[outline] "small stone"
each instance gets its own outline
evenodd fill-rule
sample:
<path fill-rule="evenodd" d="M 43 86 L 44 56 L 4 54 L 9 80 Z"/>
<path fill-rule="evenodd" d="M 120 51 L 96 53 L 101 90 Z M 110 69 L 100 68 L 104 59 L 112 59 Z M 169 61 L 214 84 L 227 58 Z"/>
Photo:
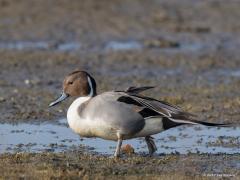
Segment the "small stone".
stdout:
<path fill-rule="evenodd" d="M 18 93 L 20 91 L 18 89 L 14 89 L 13 92 L 14 93 Z"/>
<path fill-rule="evenodd" d="M 130 154 L 128 155 L 133 154 L 134 154 L 134 148 L 129 144 L 127 144 L 123 146 L 122 147 L 121 149 L 122 153 L 126 154 Z"/>
<path fill-rule="evenodd" d="M 2 97 L 0 97 L 0 102 L 4 102 L 6 99 Z"/>
<path fill-rule="evenodd" d="M 30 84 L 30 80 L 29 79 L 25 79 L 24 82 L 27 86 L 28 85 Z"/>
<path fill-rule="evenodd" d="M 58 109 L 58 112 L 61 113 L 64 111 L 62 109 Z"/>

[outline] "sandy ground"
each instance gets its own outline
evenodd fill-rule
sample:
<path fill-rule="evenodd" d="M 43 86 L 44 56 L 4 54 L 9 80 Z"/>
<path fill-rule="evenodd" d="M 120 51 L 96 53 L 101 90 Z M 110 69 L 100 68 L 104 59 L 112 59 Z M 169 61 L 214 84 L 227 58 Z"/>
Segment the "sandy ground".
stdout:
<path fill-rule="evenodd" d="M 122 89 L 134 85 L 157 85 L 155 89 L 147 94 L 180 106 L 184 109 L 198 115 L 200 119 L 212 122 L 239 124 L 240 115 L 239 111 L 240 103 L 239 89 L 240 85 L 240 54 L 239 47 L 240 43 L 239 2 L 232 0 L 227 3 L 223 1 L 166 0 L 149 2 L 124 0 L 110 1 L 101 1 L 93 0 L 83 1 L 71 0 L 41 1 L 27 0 L 23 1 L 13 0 L 0 0 L 0 123 L 16 123 L 27 122 L 31 123 L 55 120 L 65 116 L 65 112 L 71 100 L 55 108 L 49 109 L 48 104 L 60 94 L 63 76 L 75 69 L 84 69 L 92 73 L 98 83 L 98 92 L 114 89 Z M 162 177 L 177 178 L 195 177 L 202 179 L 207 178 L 207 174 L 229 175 L 240 176 L 239 155 L 201 155 L 195 154 L 186 156 L 178 155 L 161 156 L 152 158 L 136 156 L 116 161 L 100 155 L 87 155 L 83 152 L 72 151 L 63 153 L 17 154 L 6 154 L 0 155 L 0 177 L 6 178 L 15 177 L 38 177 L 74 178 L 78 177 L 93 178 L 116 177 L 137 179 L 142 178 L 157 179 Z M 138 42 L 141 47 L 126 50 L 120 49 L 108 48 L 109 42 L 128 42 L 130 41 Z M 47 48 L 39 47 L 25 48 L 27 42 L 35 43 L 42 42 L 47 43 Z M 78 48 L 74 47 L 66 50 L 61 50 L 61 45 L 68 42 L 81 44 Z M 25 46 L 18 47 L 20 42 L 25 42 Z"/>

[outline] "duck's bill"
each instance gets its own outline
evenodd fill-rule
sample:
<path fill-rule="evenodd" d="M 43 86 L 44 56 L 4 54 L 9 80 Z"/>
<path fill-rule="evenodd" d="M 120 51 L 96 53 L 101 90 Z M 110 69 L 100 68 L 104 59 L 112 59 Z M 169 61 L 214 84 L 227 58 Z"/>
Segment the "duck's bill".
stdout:
<path fill-rule="evenodd" d="M 54 106 L 58 104 L 64 100 L 68 97 L 69 97 L 69 95 L 63 92 L 60 97 L 56 100 L 50 103 L 49 106 L 50 107 Z"/>

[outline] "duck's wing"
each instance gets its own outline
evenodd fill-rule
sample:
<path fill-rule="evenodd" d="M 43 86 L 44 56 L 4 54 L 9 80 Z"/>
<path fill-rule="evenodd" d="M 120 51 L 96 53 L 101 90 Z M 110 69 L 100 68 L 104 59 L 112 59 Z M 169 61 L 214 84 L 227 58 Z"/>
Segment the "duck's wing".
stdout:
<path fill-rule="evenodd" d="M 154 86 L 150 86 L 136 87 L 132 86 L 128 88 L 124 91 L 127 93 L 139 94 L 140 93 L 147 90 L 154 88 Z"/>
<path fill-rule="evenodd" d="M 144 115 L 146 116 L 148 113 L 152 115 L 161 115 L 166 117 L 179 118 L 184 118 L 184 119 L 195 116 L 195 115 L 189 113 L 184 111 L 179 107 L 168 103 L 163 101 L 157 100 L 153 98 L 148 97 L 141 95 L 137 94 L 140 92 L 153 88 L 152 86 L 148 86 L 144 87 L 131 87 L 129 88 L 125 91 L 117 91 L 122 94 L 121 95 L 117 100 L 125 103 L 139 106 L 144 108 Z"/>
<path fill-rule="evenodd" d="M 158 118 L 160 117 L 162 118 L 163 128 L 167 129 L 178 126 L 178 125 L 187 124 L 199 124 L 207 126 L 229 126 L 229 124 L 210 123 L 208 122 L 200 121 L 195 119 L 196 115 L 183 111 L 182 109 L 177 106 L 173 105 L 169 103 L 144 96 L 138 94 L 130 93 L 127 91 L 121 91 L 123 92 L 118 92 L 119 94 L 117 101 L 119 101 L 123 103 L 132 105 L 134 107 L 138 107 L 140 108 L 135 108 L 140 115 L 146 120 L 148 119 L 150 120 L 154 118 Z"/>
<path fill-rule="evenodd" d="M 152 98 L 136 94 L 131 94 L 133 95 L 130 95 L 133 99 L 141 104 L 146 107 L 167 117 L 175 117 L 173 118 L 179 117 L 177 118 L 184 117 L 191 117 L 196 116 L 192 114 L 184 111 L 179 107 L 171 104 L 164 101 L 157 100 Z"/>

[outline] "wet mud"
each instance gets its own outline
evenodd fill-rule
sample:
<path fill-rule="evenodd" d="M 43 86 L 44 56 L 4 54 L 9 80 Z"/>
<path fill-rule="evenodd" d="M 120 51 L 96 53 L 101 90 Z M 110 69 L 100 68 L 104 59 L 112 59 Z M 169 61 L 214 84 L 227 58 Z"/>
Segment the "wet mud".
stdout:
<path fill-rule="evenodd" d="M 206 179 L 210 176 L 221 178 L 225 177 L 238 178 L 240 169 L 239 143 L 240 95 L 239 91 L 240 83 L 240 54 L 239 47 L 240 43 L 239 2 L 231 0 L 227 3 L 223 1 L 166 0 L 149 2 L 143 1 L 106 1 L 89 0 L 85 1 L 66 1 L 0 0 L 0 124 L 1 128 L 0 137 L 0 177 L 7 178 L 28 178 L 32 177 L 41 178 L 96 178 L 103 179 L 107 177 L 113 179 L 117 177 L 122 178 L 144 179 L 175 178 L 182 179 L 193 178 Z M 55 127 L 67 129 L 66 125 L 59 124 L 58 120 L 65 118 L 67 109 L 73 98 L 55 108 L 48 108 L 48 104 L 60 94 L 62 80 L 65 75 L 76 69 L 83 69 L 89 71 L 96 78 L 99 93 L 112 89 L 121 90 L 130 86 L 153 85 L 157 87 L 145 94 L 175 104 L 192 113 L 196 114 L 200 120 L 221 123 L 232 123 L 234 127 L 224 131 L 216 129 L 204 129 L 197 127 L 187 127 L 189 134 L 196 132 L 195 139 L 177 133 L 169 131 L 157 140 L 158 146 L 158 154 L 154 157 L 146 157 L 145 150 L 145 145 L 141 145 L 141 140 L 132 141 L 130 144 L 136 145 L 136 153 L 130 156 L 124 155 L 123 159 L 117 160 L 109 158 L 109 153 L 105 153 L 93 145 L 88 145 L 88 140 L 75 136 L 76 140 L 69 138 L 60 138 L 39 147 L 40 141 L 34 143 L 35 139 L 29 142 L 20 141 L 3 148 L 3 144 L 7 144 L 3 134 L 11 134 L 13 139 L 22 134 L 33 133 L 35 127 L 49 124 L 51 128 L 45 138 L 54 137 Z M 183 152 L 180 145 L 193 140 L 196 146 Z M 212 149 L 211 155 L 201 148 Z M 10 129 L 9 133 L 4 133 L 6 129 Z M 113 145 L 108 144 L 107 149 Z M 184 127 L 180 132 L 185 131 Z"/>

